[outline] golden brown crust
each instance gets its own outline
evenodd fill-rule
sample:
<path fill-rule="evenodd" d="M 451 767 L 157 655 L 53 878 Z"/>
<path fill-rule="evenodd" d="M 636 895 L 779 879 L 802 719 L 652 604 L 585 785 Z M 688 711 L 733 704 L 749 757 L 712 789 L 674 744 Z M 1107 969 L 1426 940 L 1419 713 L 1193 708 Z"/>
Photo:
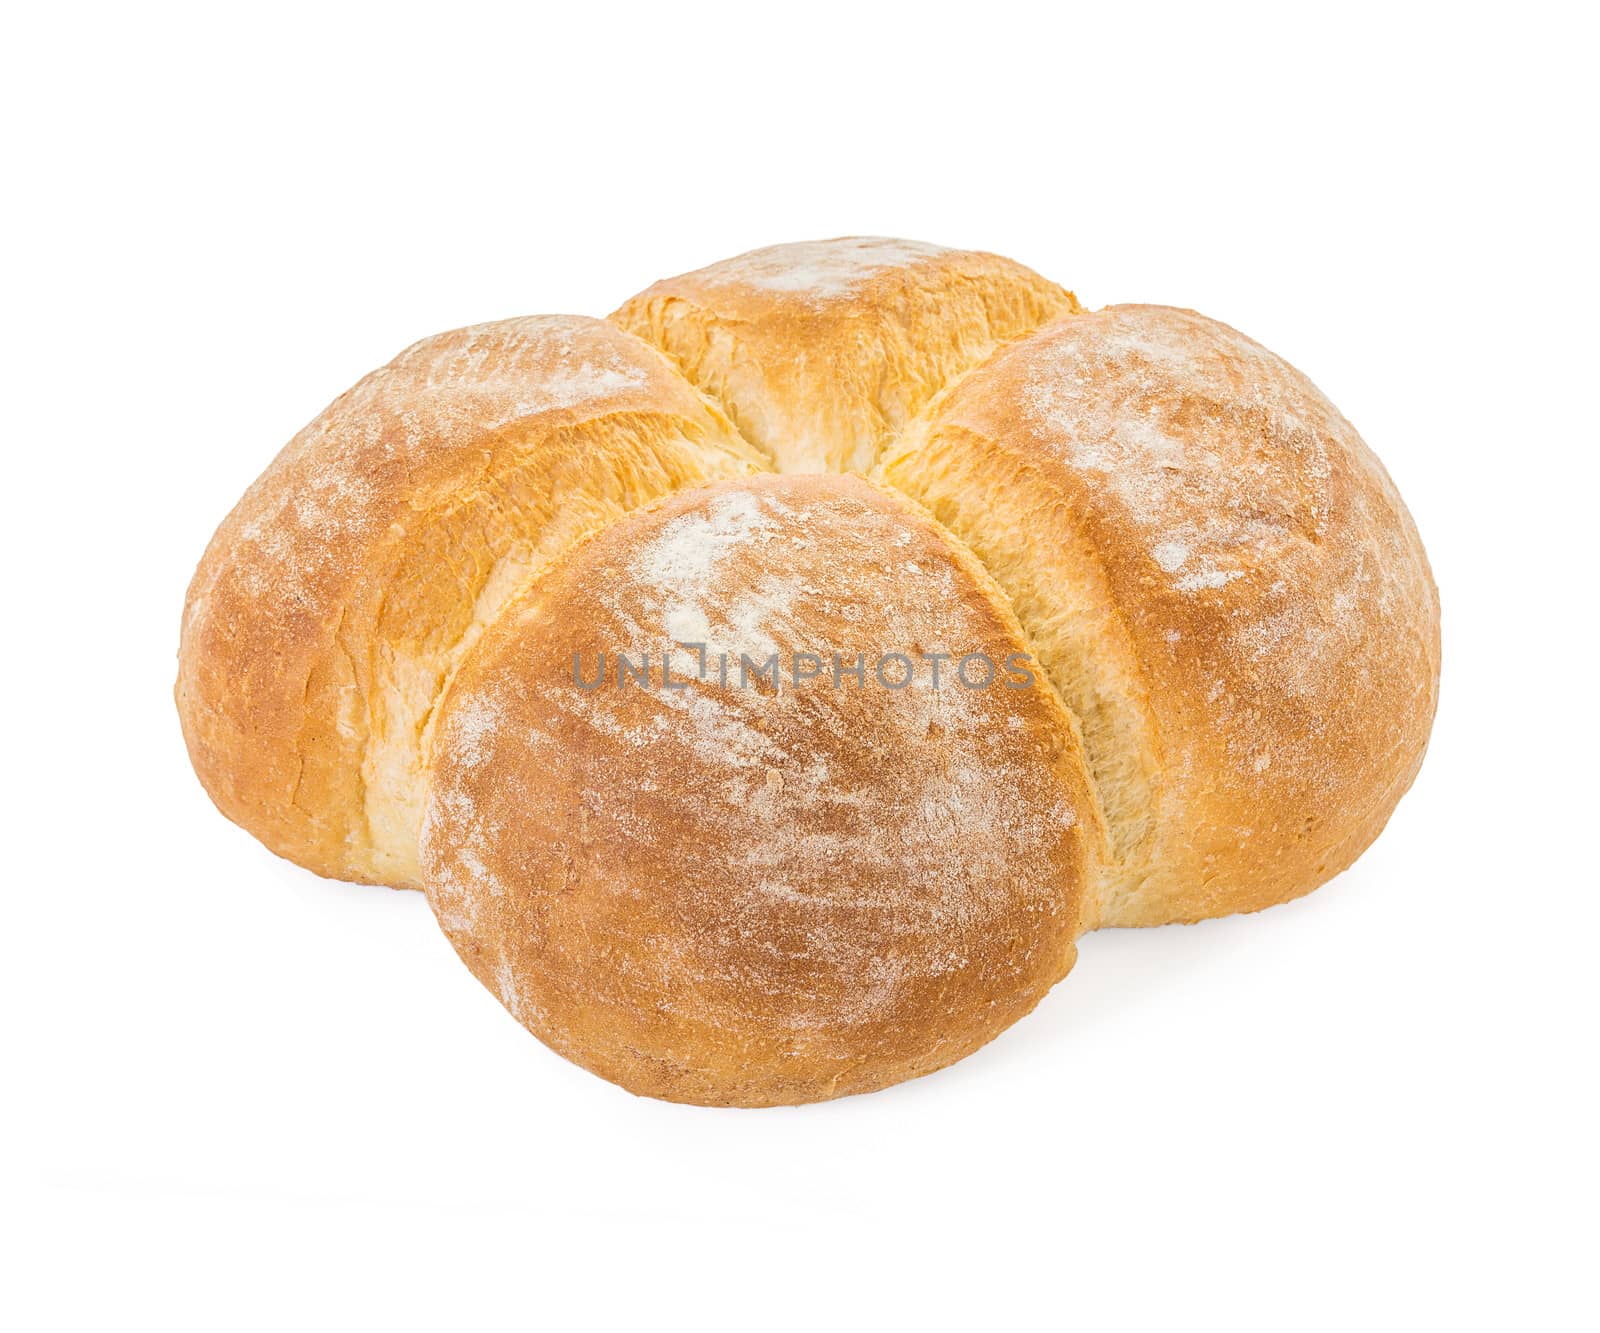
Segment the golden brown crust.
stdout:
<path fill-rule="evenodd" d="M 432 766 L 422 849 L 430 902 L 464 960 L 521 1021 L 559 1052 L 638 1093 L 708 1104 L 769 1106 L 867 1091 L 938 1068 L 975 1049 L 1030 1009 L 1071 964 L 1089 847 L 1099 842 L 1070 720 L 1042 682 L 962 686 L 952 660 L 935 690 L 929 661 L 905 689 L 885 689 L 875 677 L 879 655 L 984 652 L 999 666 L 1025 646 L 1004 598 L 980 568 L 926 514 L 857 477 L 767 477 L 728 482 L 670 497 L 593 535 L 548 568 L 487 634 L 446 693 Z M 760 663 L 777 653 L 781 680 L 720 681 L 720 653 Z M 648 687 L 599 674 L 598 654 L 651 660 Z M 706 644 L 703 680 L 697 652 L 675 651 L 680 691 L 661 687 L 660 654 L 684 641 Z M 832 653 L 845 665 L 866 654 L 869 685 L 831 679 Z M 829 662 L 829 678 L 793 680 L 797 653 Z"/>
<path fill-rule="evenodd" d="M 998 345 L 1079 308 L 1073 295 L 1008 258 L 888 238 L 849 237 L 760 249 L 656 284 L 625 303 L 611 318 L 669 354 L 693 383 L 718 400 L 748 439 L 768 453 L 779 472 L 867 471 L 883 446 L 941 390 L 988 356 Z"/>
<path fill-rule="evenodd" d="M 177 700 L 194 767 L 219 807 L 276 851 L 327 875 L 426 887 L 438 917 L 467 963 L 523 1022 L 559 1051 L 635 1091 L 684 1101 L 753 1105 L 807 1101 L 880 1087 L 960 1059 L 1024 1013 L 1072 963 L 1076 934 L 1099 925 L 1156 924 L 1255 909 L 1307 892 L 1351 862 L 1378 833 L 1420 765 L 1438 696 L 1439 602 L 1417 532 L 1390 480 L 1351 427 L 1303 375 L 1236 331 L 1185 310 L 1120 306 L 1085 315 L 1071 294 L 1005 259 L 907 242 L 852 238 L 758 251 L 655 285 L 605 321 L 553 316 L 478 326 L 421 342 L 341 398 L 287 447 L 220 528 L 196 573 L 185 609 Z M 1031 653 L 1036 677 L 1025 689 L 890 690 L 802 682 L 729 690 L 717 675 L 662 689 L 659 654 L 672 640 L 764 655 L 952 652 Z M 572 661 L 651 652 L 656 684 L 579 689 Z M 785 472 L 867 470 L 862 477 L 751 477 L 769 466 Z"/>
<path fill-rule="evenodd" d="M 422 735 L 435 697 L 461 654 L 526 576 L 583 530 L 678 487 L 748 470 L 757 460 L 728 424 L 650 348 L 600 320 L 551 315 L 477 326 L 419 342 L 343 396 L 290 443 L 219 528 L 194 576 L 184 612 L 176 699 L 195 769 L 219 808 L 277 852 L 325 875 L 415 887 Z"/>
<path fill-rule="evenodd" d="M 1101 924 L 1153 924 L 1256 909 L 1307 892 L 1346 866 L 1376 836 L 1419 767 L 1436 706 L 1439 658 L 1437 595 L 1417 532 L 1391 481 L 1351 426 L 1300 372 L 1232 329 L 1191 312 L 1130 305 L 1060 321 L 1005 349 L 954 389 L 884 462 L 885 479 L 919 497 L 982 557 L 1011 596 L 1057 686 L 1078 717 L 1118 858 L 1101 889 Z"/>

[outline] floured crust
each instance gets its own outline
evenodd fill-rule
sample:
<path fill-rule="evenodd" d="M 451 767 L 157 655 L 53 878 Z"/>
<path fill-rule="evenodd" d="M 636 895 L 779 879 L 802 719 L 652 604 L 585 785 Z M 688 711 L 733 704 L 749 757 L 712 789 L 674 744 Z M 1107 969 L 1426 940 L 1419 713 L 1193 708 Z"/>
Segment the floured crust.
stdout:
<path fill-rule="evenodd" d="M 1026 646 L 1003 596 L 979 566 L 921 511 L 855 477 L 754 477 L 675 495 L 594 534 L 547 569 L 486 635 L 447 691 L 434 750 L 422 849 L 430 902 L 462 957 L 515 1015 L 557 1051 L 638 1093 L 709 1104 L 770 1105 L 866 1091 L 944 1066 L 981 1045 L 1029 1009 L 1070 966 L 1097 827 L 1070 718 L 1043 683 L 973 689 L 925 675 L 906 690 L 790 678 L 793 655 L 984 653 L 1000 664 Z M 694 650 L 675 650 L 680 690 L 600 678 L 597 654 L 658 655 L 685 640 L 707 644 L 704 680 Z M 715 663 L 722 652 L 758 663 L 778 653 L 783 679 L 722 686 Z"/>
<path fill-rule="evenodd" d="M 423 735 L 434 699 L 461 654 L 531 572 L 584 530 L 679 487 L 747 471 L 758 461 L 725 419 L 648 347 L 602 320 L 549 315 L 476 326 L 419 342 L 340 398 L 288 445 L 222 524 L 196 571 L 184 612 L 176 699 L 195 769 L 219 808 L 277 852 L 325 875 L 415 886 Z"/>
<path fill-rule="evenodd" d="M 851 237 L 760 249 L 656 284 L 624 304 L 611 318 L 667 353 L 695 385 L 718 399 L 746 437 L 768 454 L 777 470 L 787 472 L 867 471 L 884 445 L 939 392 L 1007 341 L 1079 308 L 1073 295 L 1011 260 L 994 255 L 887 238 Z"/>
<path fill-rule="evenodd" d="M 1415 527 L 1391 481 L 1352 427 L 1299 371 L 1231 328 L 1187 311 L 1129 305 L 1060 321 L 1002 351 L 953 390 L 885 459 L 884 478 L 925 501 L 985 562 L 1011 596 L 1058 688 L 1083 723 L 1086 746 L 1117 854 L 1101 890 L 1101 924 L 1153 924 L 1258 908 L 1307 892 L 1349 864 L 1376 836 L 1419 767 L 1436 706 L 1439 663 L 1438 599 Z"/>
<path fill-rule="evenodd" d="M 1007 259 L 909 242 L 848 238 L 761 250 L 654 285 L 605 321 L 546 316 L 467 328 L 421 342 L 350 391 L 292 441 L 219 529 L 195 575 L 184 614 L 177 701 L 194 768 L 221 810 L 273 849 L 323 874 L 426 889 L 455 948 L 516 1016 L 558 1051 L 634 1091 L 678 1100 L 747 1106 L 808 1101 L 885 1086 L 958 1060 L 1026 1012 L 1073 961 L 1075 936 L 1098 925 L 1151 925 L 1257 909 L 1307 892 L 1349 864 L 1377 835 L 1420 766 L 1438 697 L 1439 602 L 1405 504 L 1355 431 L 1303 375 L 1244 336 L 1189 311 L 1129 305 L 1085 315 L 1071 294 Z M 763 660 L 838 652 L 1029 657 L 1026 688 L 930 690 L 764 681 Z M 661 686 L 660 654 L 672 642 L 751 656 L 759 678 L 735 689 L 679 649 L 675 692 Z M 615 680 L 615 653 L 650 654 L 655 685 Z M 600 651 L 614 656 L 607 688 L 579 688 L 573 653 L 593 676 Z"/>

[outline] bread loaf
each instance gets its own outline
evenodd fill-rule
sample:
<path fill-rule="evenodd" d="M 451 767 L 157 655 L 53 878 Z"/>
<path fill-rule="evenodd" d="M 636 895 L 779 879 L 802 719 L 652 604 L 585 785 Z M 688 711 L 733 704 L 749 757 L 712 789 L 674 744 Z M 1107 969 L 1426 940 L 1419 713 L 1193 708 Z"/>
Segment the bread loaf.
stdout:
<path fill-rule="evenodd" d="M 764 250 L 654 285 L 604 321 L 552 316 L 481 326 L 421 342 L 338 401 L 288 447 L 218 531 L 189 589 L 177 697 L 194 767 L 219 807 L 277 852 L 328 875 L 422 888 L 465 962 L 519 1020 L 562 1054 L 637 1093 L 720 1106 L 795 1103 L 875 1089 L 958 1060 L 1026 1012 L 1071 965 L 1081 931 L 1251 911 L 1307 892 L 1349 864 L 1375 838 L 1419 768 L 1438 696 L 1439 604 L 1419 537 L 1393 484 L 1351 426 L 1299 371 L 1221 323 L 1161 306 L 1084 311 L 1068 291 L 1000 257 L 866 237 Z"/>

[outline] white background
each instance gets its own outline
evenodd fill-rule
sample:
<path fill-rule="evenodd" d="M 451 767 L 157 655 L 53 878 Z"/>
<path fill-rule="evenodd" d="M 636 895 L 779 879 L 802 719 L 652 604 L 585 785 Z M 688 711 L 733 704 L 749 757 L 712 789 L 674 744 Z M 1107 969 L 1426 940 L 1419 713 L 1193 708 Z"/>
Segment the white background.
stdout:
<path fill-rule="evenodd" d="M 1203 11 L 1036 7 L 522 6 L 502 12 L 456 3 L 345 14 L 337 5 L 26 7 L 3 41 L 6 685 L 4 1210 L 0 1312 L 12 1328 L 907 1327 L 1587 1327 L 1597 1318 L 1595 726 L 1596 303 L 1592 41 L 1555 7 Z M 647 282 L 757 245 L 845 233 L 901 235 L 1004 252 L 1073 287 L 1087 305 L 1148 300 L 1194 307 L 1244 329 L 1311 373 L 1385 459 L 1426 537 L 1445 607 L 1443 700 L 1427 765 L 1384 836 L 1353 870 L 1307 900 L 1254 917 L 1084 939 L 1077 969 L 1030 1018 L 951 1071 L 873 1096 L 791 1111 L 717 1112 L 636 1100 L 547 1053 L 460 967 L 419 896 L 322 882 L 275 859 L 214 812 L 189 771 L 170 695 L 182 594 L 211 529 L 283 442 L 346 385 L 420 335 L 469 322 L 538 311 L 605 312 Z"/>

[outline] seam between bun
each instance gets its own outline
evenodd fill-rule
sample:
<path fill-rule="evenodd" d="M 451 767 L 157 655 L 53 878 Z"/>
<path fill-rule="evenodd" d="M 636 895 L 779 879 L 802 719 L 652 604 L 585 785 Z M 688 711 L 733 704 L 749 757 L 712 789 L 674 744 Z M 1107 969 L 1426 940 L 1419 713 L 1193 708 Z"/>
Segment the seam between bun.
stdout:
<path fill-rule="evenodd" d="M 770 449 L 752 437 L 739 422 L 725 398 L 703 387 L 687 372 L 678 356 L 640 337 L 617 320 L 615 312 L 604 321 L 614 326 L 627 337 L 653 353 L 684 385 L 694 395 L 704 403 L 708 411 L 765 464 L 765 471 L 777 473 L 776 461 Z"/>
<path fill-rule="evenodd" d="M 726 422 L 740 439 L 767 462 L 767 470 L 775 473 L 779 470 L 771 448 L 758 441 L 740 418 L 728 396 L 719 386 L 701 382 L 686 364 L 683 356 L 665 345 L 666 338 L 660 344 L 643 338 L 619 318 L 638 298 L 632 298 L 606 317 L 606 321 L 642 345 L 648 347 L 697 395 L 709 405 L 720 419 Z M 661 295 L 649 298 L 641 307 L 649 313 L 650 322 L 665 328 L 667 310 L 674 307 L 693 307 L 694 303 L 686 297 Z M 724 317 L 719 323 L 726 325 L 737 325 L 743 321 Z"/>
<path fill-rule="evenodd" d="M 421 721 L 418 734 L 420 755 L 425 768 L 433 721 L 449 684 L 481 637 L 513 606 L 520 602 L 527 590 L 544 572 L 593 535 L 648 509 L 680 493 L 725 480 L 730 477 L 713 477 L 671 488 L 639 504 L 625 507 L 617 515 L 585 525 L 519 575 L 491 616 L 481 618 L 476 615 L 446 651 L 454 658 Z M 594 422 L 609 422 L 621 417 L 641 414 L 622 411 L 609 411 L 584 420 L 585 427 Z M 720 442 L 708 439 L 702 443 L 725 453 L 733 462 L 751 462 L 721 448 Z M 476 630 L 474 643 L 462 649 L 461 645 Z M 702 394 L 710 408 L 717 409 L 715 401 Z"/>
<path fill-rule="evenodd" d="M 1099 913 L 1098 884 L 1102 870 L 1114 861 L 1112 826 L 1101 795 L 1100 783 L 1077 711 L 1057 685 L 1045 657 L 1040 652 L 1034 636 L 1013 599 L 983 559 L 957 532 L 944 522 L 919 497 L 880 475 L 867 475 L 865 480 L 904 502 L 940 532 L 955 555 L 1011 623 L 1036 669 L 1033 675 L 1059 707 L 1076 746 L 1074 755 L 1091 803 L 1096 835 L 1092 847 L 1090 877 L 1082 887 L 1078 935 L 1095 929 Z"/>
<path fill-rule="evenodd" d="M 1086 734 L 1082 711 L 1056 681 L 1058 664 L 1039 648 L 1039 637 L 1031 620 L 982 555 L 916 493 L 899 484 L 888 473 L 896 459 L 911 455 L 924 447 L 937 414 L 945 403 L 967 380 L 982 373 L 1002 353 L 1037 336 L 1058 323 L 1090 313 L 1070 290 L 1063 289 L 1073 310 L 999 342 L 985 358 L 944 384 L 920 411 L 878 451 L 870 478 L 912 502 L 982 569 L 1020 627 L 1031 656 L 1040 667 L 1046 685 L 1071 722 L 1102 837 L 1097 878 L 1086 890 L 1086 931 L 1095 929 L 1106 914 L 1106 896 L 1114 891 L 1120 897 L 1137 890 L 1137 880 L 1125 871 L 1132 854 L 1150 841 L 1155 821 L 1156 796 L 1141 802 L 1137 821 L 1124 819 L 1106 798 L 1110 770 L 1120 762 L 1137 766 L 1140 756 L 1131 750 L 1116 755 Z M 1123 610 L 1113 598 L 1105 608 L 1121 634 L 1129 633 Z M 1087 539 L 1081 545 L 1102 571 L 1101 552 Z M 1153 719 L 1145 719 L 1151 745 L 1160 748 Z"/>

